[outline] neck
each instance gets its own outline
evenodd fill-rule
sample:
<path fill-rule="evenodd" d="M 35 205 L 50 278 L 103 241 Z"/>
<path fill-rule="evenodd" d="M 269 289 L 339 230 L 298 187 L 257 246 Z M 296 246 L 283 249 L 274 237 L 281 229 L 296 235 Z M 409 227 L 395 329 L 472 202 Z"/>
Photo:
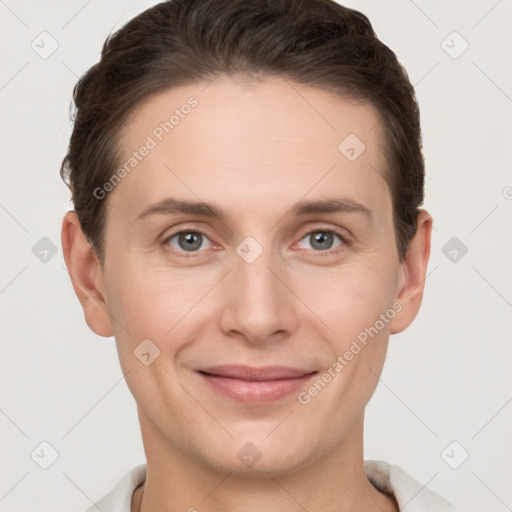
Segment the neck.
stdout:
<path fill-rule="evenodd" d="M 398 508 L 395 499 L 380 492 L 368 481 L 364 469 L 362 438 L 363 434 L 363 416 L 358 419 L 339 445 L 334 449 L 292 471 L 281 472 L 279 468 L 242 475 L 232 471 L 219 471 L 214 462 L 202 459 L 199 455 L 192 457 L 160 434 L 148 418 L 139 412 L 147 462 L 147 474 L 145 482 L 133 493 L 132 512 L 148 512 L 154 510 L 165 512 L 185 511 L 194 512 L 233 512 L 241 510 L 248 512 L 321 512 L 351 512 L 373 510 L 384 512 L 397 512 Z"/>

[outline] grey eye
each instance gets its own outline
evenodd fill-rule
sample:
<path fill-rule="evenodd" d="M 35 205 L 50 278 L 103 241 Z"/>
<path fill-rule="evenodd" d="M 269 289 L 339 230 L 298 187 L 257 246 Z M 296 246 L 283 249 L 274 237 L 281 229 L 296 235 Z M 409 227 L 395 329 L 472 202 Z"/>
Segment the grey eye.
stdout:
<path fill-rule="evenodd" d="M 192 252 L 196 252 L 202 248 L 204 249 L 203 244 L 204 242 L 209 240 L 204 234 L 199 232 L 187 230 L 179 232 L 171 236 L 167 239 L 166 243 L 175 249 L 179 251 Z"/>
<path fill-rule="evenodd" d="M 344 241 L 341 236 L 332 231 L 328 230 L 317 230 L 307 233 L 306 236 L 301 240 L 308 240 L 310 247 L 306 247 L 306 249 L 311 249 L 319 251 L 324 251 L 332 249 L 335 238 L 336 237 L 342 242 L 338 245 L 343 245 Z"/>

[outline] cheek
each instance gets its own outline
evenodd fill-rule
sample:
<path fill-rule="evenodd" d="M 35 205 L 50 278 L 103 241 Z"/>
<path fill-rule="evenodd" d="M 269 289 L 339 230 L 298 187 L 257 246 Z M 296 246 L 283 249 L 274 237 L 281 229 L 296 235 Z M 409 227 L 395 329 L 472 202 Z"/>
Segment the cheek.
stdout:
<path fill-rule="evenodd" d="M 355 265 L 340 268 L 339 272 L 333 272 L 323 275 L 310 276 L 307 281 L 302 281 L 301 289 L 297 294 L 302 294 L 304 300 L 319 319 L 323 320 L 336 340 L 336 349 L 341 350 L 361 333 L 375 324 L 379 319 L 381 314 L 385 314 L 393 306 L 394 292 L 396 285 L 392 277 L 393 273 L 376 265 Z M 378 324 L 379 330 L 386 331 L 389 323 L 385 321 L 385 325 Z"/>
<path fill-rule="evenodd" d="M 187 329 L 186 314 L 193 302 L 190 296 L 194 294 L 182 286 L 173 286 L 171 278 L 167 281 L 164 272 L 151 272 L 136 265 L 132 267 L 118 265 L 109 275 L 110 279 L 106 285 L 119 360 L 129 388 L 141 407 L 151 409 L 162 389 L 166 389 L 172 400 L 179 399 L 174 395 L 180 391 L 173 383 L 172 377 L 168 372 L 174 374 L 170 363 L 186 342 L 186 338 L 182 334 L 183 329 Z"/>
<path fill-rule="evenodd" d="M 172 271 L 168 268 L 147 266 L 138 261 L 124 265 L 120 263 L 110 272 L 107 287 L 111 317 L 116 319 L 112 323 L 120 361 L 124 371 L 134 368 L 137 373 L 141 370 L 139 361 L 134 357 L 143 341 L 149 339 L 156 346 L 155 351 L 160 357 L 155 362 L 156 366 L 176 360 L 197 339 L 201 337 L 204 325 L 214 313 L 215 304 L 221 303 L 212 299 L 213 294 L 209 294 L 219 276 L 189 270 Z M 145 371 L 146 379 L 149 372 Z"/>
<path fill-rule="evenodd" d="M 346 267 L 330 280 L 316 280 L 317 286 L 308 295 L 308 304 L 315 313 L 328 327 L 328 348 L 325 344 L 325 367 L 319 377 L 328 383 L 314 383 L 312 388 L 306 389 L 301 397 L 303 403 L 311 403 L 311 407 L 324 411 L 333 411 L 333 425 L 350 424 L 360 414 L 376 388 L 386 355 L 390 325 L 396 313 L 393 307 L 394 295 L 394 285 L 389 272 L 376 266 L 359 267 L 355 264 L 350 269 Z M 335 437 L 339 434 L 334 429 L 329 433 Z"/>

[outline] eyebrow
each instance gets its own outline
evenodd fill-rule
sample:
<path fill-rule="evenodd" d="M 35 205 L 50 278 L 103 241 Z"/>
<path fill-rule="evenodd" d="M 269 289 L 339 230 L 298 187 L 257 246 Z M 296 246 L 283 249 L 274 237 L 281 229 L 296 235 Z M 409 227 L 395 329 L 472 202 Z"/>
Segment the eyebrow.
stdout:
<path fill-rule="evenodd" d="M 223 221 L 227 220 L 228 216 L 220 207 L 204 202 L 195 202 L 180 200 L 172 198 L 168 198 L 148 206 L 137 216 L 137 220 L 141 220 L 151 215 L 160 214 L 166 215 L 179 214 L 193 214 L 208 217 L 216 217 Z M 302 216 L 310 214 L 331 213 L 359 213 L 363 214 L 369 218 L 372 218 L 372 211 L 366 206 L 360 203 L 347 199 L 330 198 L 321 200 L 307 201 L 303 201 L 296 204 L 291 208 L 291 214 L 297 216 Z"/>

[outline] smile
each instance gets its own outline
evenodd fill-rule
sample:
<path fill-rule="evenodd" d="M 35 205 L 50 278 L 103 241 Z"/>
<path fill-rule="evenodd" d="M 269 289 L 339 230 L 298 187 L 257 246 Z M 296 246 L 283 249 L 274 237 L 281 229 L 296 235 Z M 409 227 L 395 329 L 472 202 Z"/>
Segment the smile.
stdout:
<path fill-rule="evenodd" d="M 281 367 L 267 367 L 259 369 L 237 366 L 225 366 L 202 370 L 198 370 L 198 373 L 210 388 L 223 395 L 240 402 L 255 404 L 264 404 L 279 400 L 297 391 L 306 384 L 317 372 Z"/>

